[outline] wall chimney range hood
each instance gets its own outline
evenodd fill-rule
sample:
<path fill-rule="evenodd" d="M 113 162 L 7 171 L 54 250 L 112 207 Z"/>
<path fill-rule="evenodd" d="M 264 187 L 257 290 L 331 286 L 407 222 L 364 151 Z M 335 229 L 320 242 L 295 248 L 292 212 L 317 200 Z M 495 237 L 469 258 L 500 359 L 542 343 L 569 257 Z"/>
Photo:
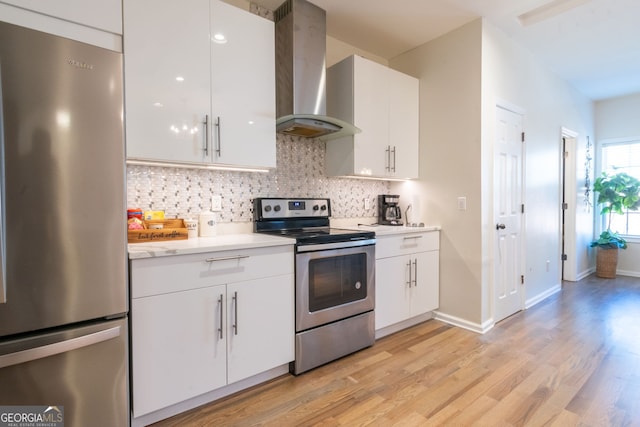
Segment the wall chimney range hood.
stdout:
<path fill-rule="evenodd" d="M 305 0 L 287 0 L 274 11 L 276 56 L 276 128 L 278 132 L 291 135 L 328 140 L 360 132 L 358 128 L 344 121 L 326 116 L 326 11 Z"/>

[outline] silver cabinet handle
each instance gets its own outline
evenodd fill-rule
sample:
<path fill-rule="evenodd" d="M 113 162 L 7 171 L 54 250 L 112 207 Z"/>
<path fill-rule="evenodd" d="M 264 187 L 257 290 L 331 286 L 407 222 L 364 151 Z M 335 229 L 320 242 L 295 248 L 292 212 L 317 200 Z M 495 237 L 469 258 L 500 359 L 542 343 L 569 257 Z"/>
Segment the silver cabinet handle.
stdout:
<path fill-rule="evenodd" d="M 410 288 L 412 285 L 412 275 L 411 268 L 412 264 L 410 259 L 408 263 L 407 264 L 407 265 L 409 272 L 409 278 L 408 282 L 406 282 L 409 286 Z"/>
<path fill-rule="evenodd" d="M 221 155 L 221 120 L 220 116 L 218 116 L 216 122 L 215 126 L 216 126 L 217 139 L 216 150 L 215 150 L 219 158 Z"/>
<path fill-rule="evenodd" d="M 396 148 L 394 145 L 393 148 L 391 151 L 393 154 L 393 165 L 394 166 L 390 167 L 391 171 L 395 173 L 396 171 Z"/>
<path fill-rule="evenodd" d="M 209 117 L 207 114 L 203 123 L 204 130 L 203 147 L 203 149 L 205 157 L 209 157 L 209 152 L 208 148 L 209 144 Z"/>
<path fill-rule="evenodd" d="M 234 291 L 234 295 L 232 298 L 234 302 L 234 322 L 233 327 L 234 331 L 234 335 L 238 335 L 238 295 L 237 290 L 235 293 Z"/>
<path fill-rule="evenodd" d="M 424 237 L 421 235 L 417 235 L 415 236 L 407 236 L 402 239 L 405 240 L 420 239 Z"/>
<path fill-rule="evenodd" d="M 414 271 L 414 276 L 413 274 L 414 284 L 416 288 L 417 286 L 417 258 L 413 261 Z"/>
<path fill-rule="evenodd" d="M 386 151 L 385 149 L 386 156 L 385 169 L 387 172 L 390 171 L 390 146 L 387 146 Z"/>
<path fill-rule="evenodd" d="M 219 339 L 223 339 L 223 324 L 224 320 L 223 311 L 223 294 L 220 294 L 220 296 L 218 300 L 219 312 L 219 326 L 218 330 L 219 334 Z"/>
<path fill-rule="evenodd" d="M 34 347 L 8 354 L 0 355 L 0 368 L 16 365 L 32 361 L 86 347 L 118 337 L 121 333 L 121 326 L 116 326 L 108 329 L 63 341 L 41 346 Z"/>
<path fill-rule="evenodd" d="M 209 258 L 205 259 L 205 262 L 209 263 L 221 261 L 232 260 L 237 260 L 251 257 L 248 255 L 237 255 L 235 256 L 229 256 L 223 257 Z"/>

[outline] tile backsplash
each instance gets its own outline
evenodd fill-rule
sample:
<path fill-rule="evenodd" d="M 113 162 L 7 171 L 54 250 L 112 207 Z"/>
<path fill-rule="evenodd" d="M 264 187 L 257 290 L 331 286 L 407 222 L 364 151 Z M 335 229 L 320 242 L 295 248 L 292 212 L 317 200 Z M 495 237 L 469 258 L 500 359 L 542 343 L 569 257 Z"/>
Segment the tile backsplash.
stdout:
<path fill-rule="evenodd" d="M 211 196 L 220 195 L 222 199 L 222 210 L 219 215 L 218 222 L 252 222 L 252 199 L 256 197 L 329 197 L 332 202 L 332 218 L 355 218 L 376 216 L 376 195 L 389 193 L 390 185 L 388 181 L 367 180 L 344 178 L 330 178 L 325 175 L 325 144 L 320 140 L 277 134 L 277 168 L 267 173 L 258 173 L 127 165 L 127 208 L 140 208 L 144 210 L 164 210 L 168 217 L 196 217 L 200 212 L 209 208 Z M 364 199 L 369 199 L 371 208 L 364 210 Z"/>

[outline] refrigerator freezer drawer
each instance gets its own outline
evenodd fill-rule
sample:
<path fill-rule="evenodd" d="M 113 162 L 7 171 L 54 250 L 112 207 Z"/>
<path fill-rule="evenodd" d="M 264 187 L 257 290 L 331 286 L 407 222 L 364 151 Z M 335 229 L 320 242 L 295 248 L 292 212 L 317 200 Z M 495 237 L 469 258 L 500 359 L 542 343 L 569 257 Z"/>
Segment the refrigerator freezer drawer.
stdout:
<path fill-rule="evenodd" d="M 127 359 L 128 331 L 127 318 L 98 322 L 88 325 L 16 340 L 0 342 L 0 385 L 0 401 L 4 405 L 34 405 L 63 406 L 65 426 L 125 426 L 129 424 L 128 411 L 128 364 Z"/>

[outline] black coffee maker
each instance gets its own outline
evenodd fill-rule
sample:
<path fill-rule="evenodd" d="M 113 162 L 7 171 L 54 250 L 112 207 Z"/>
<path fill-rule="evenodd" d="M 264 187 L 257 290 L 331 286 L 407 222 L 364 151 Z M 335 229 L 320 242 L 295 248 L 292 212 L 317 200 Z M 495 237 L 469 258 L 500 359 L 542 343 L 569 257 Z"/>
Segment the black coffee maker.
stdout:
<path fill-rule="evenodd" d="M 378 224 L 383 225 L 388 225 L 401 226 L 404 224 L 401 220 L 401 210 L 399 204 L 399 195 L 378 195 Z"/>

